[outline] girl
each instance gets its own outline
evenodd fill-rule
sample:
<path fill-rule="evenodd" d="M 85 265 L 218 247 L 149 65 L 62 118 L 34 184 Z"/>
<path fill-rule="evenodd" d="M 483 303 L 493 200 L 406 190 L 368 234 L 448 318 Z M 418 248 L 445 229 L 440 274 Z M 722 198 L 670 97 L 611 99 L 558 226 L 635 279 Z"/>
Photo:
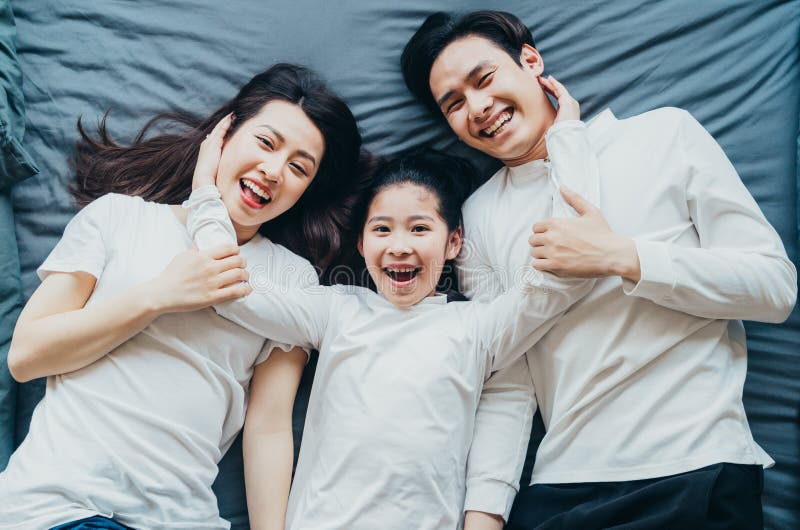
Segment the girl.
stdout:
<path fill-rule="evenodd" d="M 77 160 L 78 196 L 83 202 L 102 194 L 77 215 L 39 271 L 43 281 L 19 317 L 8 359 L 13 376 L 20 382 L 48 375 L 46 395 L 34 411 L 28 435 L 0 476 L 0 528 L 122 528 L 228 528 L 220 517 L 211 487 L 219 461 L 244 423 L 250 382 L 250 405 L 244 445 L 248 495 L 271 502 L 249 503 L 255 527 L 283 528 L 292 464 L 291 412 L 294 396 L 306 358 L 304 351 L 275 344 L 216 315 L 208 305 L 247 294 L 245 263 L 291 273 L 271 279 L 295 285 L 316 284 L 316 273 L 306 261 L 275 242 L 280 241 L 324 267 L 338 251 L 341 222 L 349 214 L 346 192 L 353 188 L 361 140 L 351 111 L 308 70 L 283 63 L 255 76 L 230 102 L 203 121 L 180 118 L 190 129 L 185 134 L 167 134 L 145 139 L 151 121 L 128 148 L 112 143 L 101 124 L 99 142 L 82 133 Z M 187 197 L 201 141 L 223 117 L 229 114 L 225 141 L 211 158 L 197 160 L 197 171 L 215 171 L 226 214 L 233 222 L 235 238 L 226 246 L 196 252 L 183 224 L 183 209 L 143 200 L 177 202 Z M 121 191 L 138 197 L 104 193 Z"/>
<path fill-rule="evenodd" d="M 265 271 L 251 270 L 250 283 L 257 292 L 243 299 L 215 305 L 217 312 L 255 333 L 321 351 L 305 424 L 304 437 L 288 508 L 287 529 L 360 529 L 389 528 L 439 529 L 460 527 L 465 484 L 465 467 L 481 385 L 492 372 L 526 351 L 539 335 L 538 326 L 559 313 L 590 290 L 592 280 L 562 280 L 527 269 L 516 286 L 491 303 L 451 302 L 435 291 L 445 262 L 454 259 L 462 247 L 461 210 L 469 169 L 457 159 L 432 151 L 423 151 L 399 159 L 377 172 L 359 214 L 363 229 L 357 245 L 378 292 L 359 287 L 288 287 L 273 281 Z M 579 121 L 562 119 L 548 134 L 548 152 L 561 160 L 559 178 L 573 184 L 583 180 L 582 190 L 596 190 L 597 170 Z M 213 175 L 206 174 L 187 203 L 189 232 L 200 242 L 232 235 L 225 208 L 212 184 Z"/>

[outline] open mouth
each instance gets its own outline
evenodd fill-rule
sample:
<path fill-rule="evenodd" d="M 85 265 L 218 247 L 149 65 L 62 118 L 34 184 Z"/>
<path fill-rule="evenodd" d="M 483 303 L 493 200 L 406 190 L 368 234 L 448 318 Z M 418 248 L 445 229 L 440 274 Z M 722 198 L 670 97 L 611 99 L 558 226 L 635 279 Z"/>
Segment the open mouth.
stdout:
<path fill-rule="evenodd" d="M 260 208 L 271 202 L 271 196 L 268 190 L 261 187 L 252 181 L 243 178 L 239 180 L 242 197 L 245 203 L 254 208 Z"/>
<path fill-rule="evenodd" d="M 421 270 L 421 267 L 403 266 L 391 266 L 383 268 L 384 273 L 388 275 L 390 279 L 399 284 L 404 284 L 410 282 L 418 275 Z"/>
<path fill-rule="evenodd" d="M 499 114 L 489 126 L 479 131 L 480 136 L 488 138 L 493 138 L 502 132 L 506 127 L 506 126 L 511 120 L 514 114 L 514 110 L 510 107 Z"/>

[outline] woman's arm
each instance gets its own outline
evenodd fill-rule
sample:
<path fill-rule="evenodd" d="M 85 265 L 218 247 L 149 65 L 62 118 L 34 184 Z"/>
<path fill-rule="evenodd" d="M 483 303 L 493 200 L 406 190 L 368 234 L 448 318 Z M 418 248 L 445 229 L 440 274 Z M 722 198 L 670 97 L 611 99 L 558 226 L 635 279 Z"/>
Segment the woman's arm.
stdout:
<path fill-rule="evenodd" d="M 307 358 L 305 351 L 297 347 L 287 352 L 275 347 L 266 361 L 256 366 L 251 384 L 250 399 L 244 428 L 243 449 L 247 503 L 251 529 L 256 530 L 283 530 L 291 481 L 293 454 L 292 412 L 296 393 Z"/>
<path fill-rule="evenodd" d="M 95 286 L 97 277 L 87 272 L 55 272 L 47 275 L 26 305 L 17 322 L 8 355 L 9 370 L 17 381 L 23 382 L 41 377 L 75 371 L 96 361 L 143 329 L 161 314 L 198 309 L 248 294 L 251 288 L 241 281 L 248 279 L 243 260 L 238 255 L 238 247 L 229 245 L 202 252 L 188 251 L 179 254 L 161 274 L 152 280 L 86 306 Z"/>

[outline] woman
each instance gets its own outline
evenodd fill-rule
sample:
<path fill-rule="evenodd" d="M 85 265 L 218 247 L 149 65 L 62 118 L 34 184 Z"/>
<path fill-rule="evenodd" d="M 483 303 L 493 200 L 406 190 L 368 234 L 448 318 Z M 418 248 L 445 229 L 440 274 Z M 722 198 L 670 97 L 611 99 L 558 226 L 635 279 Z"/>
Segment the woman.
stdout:
<path fill-rule="evenodd" d="M 10 371 L 20 382 L 48 375 L 47 392 L 33 414 L 29 433 L 0 476 L 0 528 L 121 528 L 227 528 L 228 523 L 220 518 L 211 486 L 220 459 L 245 421 L 249 383 L 251 393 L 244 447 L 248 499 L 275 499 L 269 503 L 248 502 L 254 527 L 282 528 L 292 464 L 291 413 L 295 391 L 306 359 L 305 351 L 275 344 L 220 318 L 209 305 L 248 294 L 246 265 L 278 271 L 270 280 L 304 286 L 317 281 L 314 269 L 298 253 L 324 269 L 338 252 L 350 207 L 348 193 L 355 186 L 361 140 L 351 111 L 307 69 L 282 63 L 253 78 L 235 98 L 203 121 L 171 116 L 189 127 L 187 132 L 144 137 L 160 116 L 148 123 L 129 148 L 114 144 L 101 123 L 98 142 L 79 128 L 76 196 L 82 204 L 94 199 L 67 227 L 62 239 L 39 270 L 43 281 L 19 317 L 8 358 Z M 234 223 L 238 245 L 200 252 L 192 250 L 181 208 L 158 203 L 177 203 L 189 196 L 194 167 L 205 167 L 197 152 L 203 139 L 226 114 L 230 126 L 216 158 L 223 200 Z"/>

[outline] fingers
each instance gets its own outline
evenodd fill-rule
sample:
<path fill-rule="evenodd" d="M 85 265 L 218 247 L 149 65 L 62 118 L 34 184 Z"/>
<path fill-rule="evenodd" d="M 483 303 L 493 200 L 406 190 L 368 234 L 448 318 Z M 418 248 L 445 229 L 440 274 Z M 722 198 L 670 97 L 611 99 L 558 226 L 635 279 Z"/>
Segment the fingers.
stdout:
<path fill-rule="evenodd" d="M 583 216 L 595 212 L 596 208 L 588 201 L 580 195 L 563 186 L 559 189 L 564 199 L 579 215 Z"/>
<path fill-rule="evenodd" d="M 224 244 L 215 246 L 200 252 L 201 255 L 213 259 L 218 260 L 239 254 L 239 248 L 237 245 L 229 244 Z"/>
<path fill-rule="evenodd" d="M 544 76 L 539 76 L 539 81 L 543 88 L 557 99 L 559 99 L 560 95 L 559 89 L 557 85 L 553 82 L 554 78 L 551 76 L 546 77 Z"/>
<path fill-rule="evenodd" d="M 545 259 L 549 257 L 549 253 L 546 247 L 542 246 L 532 246 L 530 250 L 530 256 L 538 260 Z"/>
<path fill-rule="evenodd" d="M 234 255 L 219 259 L 218 259 L 213 262 L 213 269 L 217 274 L 234 269 L 244 269 L 246 266 L 246 260 L 239 255 Z"/>
<path fill-rule="evenodd" d="M 543 88 L 557 99 L 558 103 L 558 110 L 555 122 L 566 120 L 576 120 L 580 119 L 580 107 L 578 102 L 560 82 L 551 75 L 546 78 L 542 76 L 538 78 Z"/>
<path fill-rule="evenodd" d="M 240 268 L 235 268 L 233 269 L 225 270 L 216 277 L 216 285 L 220 288 L 224 288 L 234 284 L 245 282 L 249 281 L 249 274 L 247 270 Z"/>
<path fill-rule="evenodd" d="M 547 236 L 543 233 L 535 233 L 528 238 L 529 246 L 533 247 L 537 247 L 546 246 L 549 242 Z"/>
<path fill-rule="evenodd" d="M 532 267 L 537 270 L 544 272 L 553 272 L 554 265 L 550 262 L 553 260 L 539 258 L 534 260 L 532 264 Z"/>
<path fill-rule="evenodd" d="M 233 113 L 229 113 L 216 124 L 212 130 L 206 137 L 203 143 L 217 144 L 221 145 L 233 121 Z"/>
<path fill-rule="evenodd" d="M 252 291 L 252 287 L 248 284 L 243 282 L 239 282 L 218 290 L 217 294 L 218 298 L 218 302 L 236 299 L 249 295 Z"/>
<path fill-rule="evenodd" d="M 549 225 L 548 221 L 542 221 L 534 224 L 533 228 L 533 232 L 536 233 L 543 233 L 549 230 Z"/>

